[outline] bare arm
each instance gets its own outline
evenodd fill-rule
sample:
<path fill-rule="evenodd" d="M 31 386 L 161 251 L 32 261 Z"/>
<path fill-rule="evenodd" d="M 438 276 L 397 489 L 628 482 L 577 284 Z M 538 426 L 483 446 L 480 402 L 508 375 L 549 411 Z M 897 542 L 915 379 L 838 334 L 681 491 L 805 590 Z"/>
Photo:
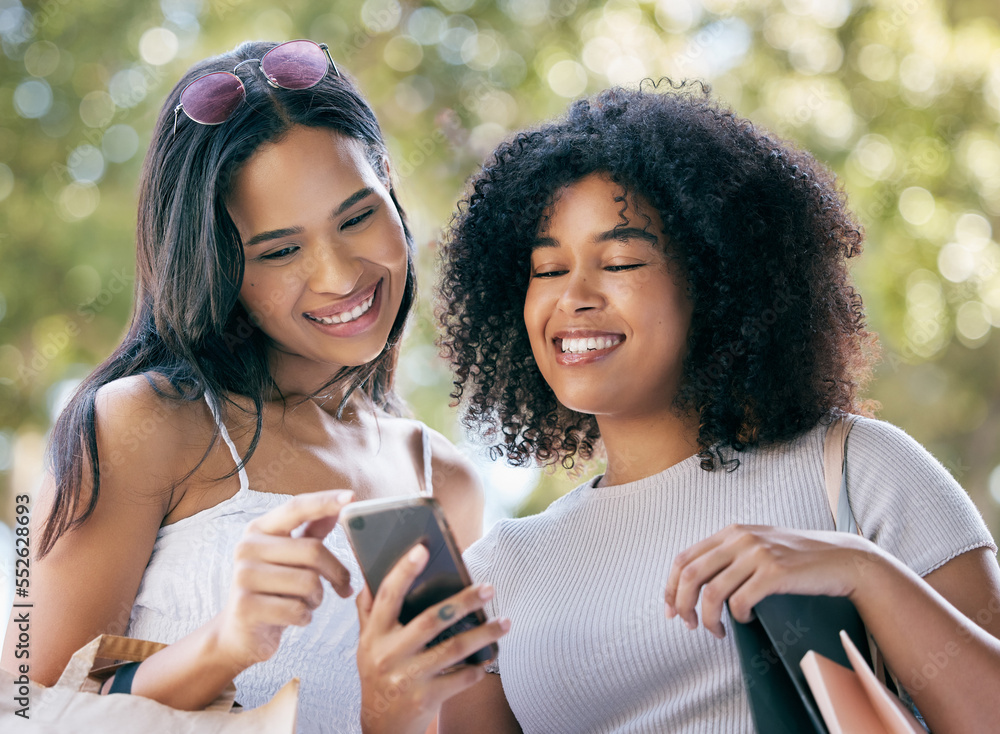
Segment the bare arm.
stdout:
<path fill-rule="evenodd" d="M 357 597 L 361 629 L 358 656 L 358 666 L 362 684 L 362 729 L 366 734 L 415 732 L 431 733 L 437 730 L 435 720 L 443 701 L 475 684 L 486 675 L 482 667 L 460 664 L 468 655 L 497 640 L 508 628 L 507 620 L 492 620 L 428 649 L 426 643 L 472 610 L 481 608 L 492 597 L 492 589 L 485 585 L 474 585 L 422 613 L 404 627 L 398 621 L 403 597 L 426 562 L 427 552 L 419 544 L 411 552 L 416 557 L 406 557 L 399 561 L 381 585 L 374 600 L 367 586 Z M 433 494 L 441 505 L 459 547 L 463 550 L 481 536 L 483 500 L 480 482 L 469 462 L 444 438 L 435 433 L 432 445 Z"/>
<path fill-rule="evenodd" d="M 169 493 L 160 490 L 170 477 L 163 467 L 175 458 L 168 441 L 162 441 L 160 452 L 149 452 L 136 441 L 134 451 L 126 448 L 129 427 L 145 422 L 158 428 L 165 423 L 163 409 L 144 401 L 131 400 L 123 391 L 105 389 L 98 395 L 97 410 L 98 449 L 101 462 L 101 494 L 93 515 L 81 526 L 60 538 L 46 558 L 31 557 L 31 586 L 30 677 L 50 686 L 56 681 L 72 653 L 101 633 L 123 634 L 137 589 L 159 526 L 166 513 Z M 41 489 L 32 512 L 31 537 L 36 546 L 55 494 L 54 480 L 50 475 Z M 3 653 L 4 668 L 11 668 L 14 661 L 9 643 Z M 80 505 L 86 505 L 89 489 L 85 486 Z"/>
<path fill-rule="evenodd" d="M 449 734 L 462 734 L 469 731 L 478 734 L 503 734 L 521 731 L 504 695 L 499 674 L 487 674 L 482 680 L 445 701 L 438 719 L 437 731 Z M 438 463 L 434 464 L 435 476 L 435 493 L 448 513 L 451 505 L 451 516 L 463 518 L 472 540 L 478 539 L 481 534 L 483 498 L 477 479 L 475 491 L 464 491 L 465 501 L 455 501 L 449 494 L 471 485 L 470 473 L 474 471 L 455 449 L 449 445 L 450 452 L 441 451 L 448 459 L 440 473 L 452 478 L 453 482 L 438 488 Z M 459 536 L 458 543 L 463 550 L 472 543 Z M 450 501 L 450 505 L 443 504 Z"/>
<path fill-rule="evenodd" d="M 851 598 L 882 651 L 887 665 L 899 678 L 936 734 L 990 730 L 995 720 L 995 699 L 1000 687 L 1000 575 L 994 556 L 986 549 L 973 550 L 954 558 L 922 580 L 898 560 L 865 539 L 844 533 L 795 531 L 759 526 L 731 526 L 679 554 L 669 574 L 666 595 L 669 616 L 677 615 L 693 628 L 699 622 L 695 607 L 700 593 L 703 625 L 719 637 L 724 634 L 721 617 L 725 600 L 737 621 L 749 621 L 752 606 L 770 594 L 789 593 L 846 596 Z"/>
<path fill-rule="evenodd" d="M 97 402 L 98 456 L 101 468 L 101 489 L 95 512 L 80 527 L 62 536 L 45 559 L 32 559 L 31 677 L 47 685 L 55 682 L 72 653 L 101 633 L 123 634 L 160 525 L 174 496 L 168 489 L 194 465 L 183 448 L 194 439 L 204 451 L 210 431 L 199 431 L 189 412 L 192 404 L 166 405 L 140 377 L 119 381 L 102 389 Z M 134 678 L 132 691 L 177 708 L 194 709 L 205 707 L 246 667 L 273 654 L 282 629 L 290 624 L 305 624 L 323 595 L 319 577 L 326 577 L 343 596 L 350 593 L 346 571 L 318 539 L 331 530 L 344 499 L 333 491 L 300 496 L 252 523 L 237 549 L 236 571 L 226 608 L 206 625 L 143 662 Z M 50 479 L 43 490 L 33 520 L 35 538 L 52 500 L 54 485 Z M 13 635 L 9 635 L 2 662 L 7 669 L 14 667 Z M 291 529 L 306 521 L 314 522 L 302 538 L 288 538 Z"/>
<path fill-rule="evenodd" d="M 204 626 L 147 659 L 137 670 L 133 681 L 132 692 L 166 703 L 176 708 L 199 709 L 212 702 L 238 674 L 255 663 L 268 659 L 277 651 L 283 630 L 290 625 L 304 626 L 310 622 L 312 612 L 322 600 L 321 576 L 329 580 L 338 594 L 345 597 L 351 594 L 349 573 L 321 542 L 333 527 L 343 505 L 350 501 L 350 492 L 333 490 L 299 495 L 250 523 L 237 547 L 234 577 L 226 607 Z M 307 524 L 302 537 L 290 538 L 292 531 L 303 524 Z"/>
<path fill-rule="evenodd" d="M 435 431 L 432 435 L 432 458 L 433 496 L 441 505 L 460 550 L 464 551 L 482 535 L 484 499 L 482 486 L 474 467 L 451 443 Z"/>
<path fill-rule="evenodd" d="M 500 675 L 488 674 L 480 682 L 446 701 L 441 710 L 438 729 L 439 734 L 465 734 L 470 731 L 479 734 L 520 734 L 521 729 L 506 699 L 503 689 Z"/>
<path fill-rule="evenodd" d="M 957 557 L 921 580 L 895 558 L 883 558 L 862 574 L 858 588 L 852 598 L 883 653 L 887 664 L 910 694 L 933 731 L 938 733 L 988 731 L 996 724 L 996 696 L 1000 689 L 1000 575 L 993 553 L 986 549 L 976 549 Z"/>

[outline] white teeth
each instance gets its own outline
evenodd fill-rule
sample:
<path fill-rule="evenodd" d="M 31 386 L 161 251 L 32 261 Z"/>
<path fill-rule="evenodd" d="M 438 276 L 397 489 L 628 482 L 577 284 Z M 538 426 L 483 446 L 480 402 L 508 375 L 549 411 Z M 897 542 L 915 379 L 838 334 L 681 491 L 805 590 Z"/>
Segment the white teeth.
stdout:
<path fill-rule="evenodd" d="M 617 336 L 601 337 L 580 338 L 566 339 L 562 339 L 562 353 L 584 353 L 588 351 L 593 351 L 607 349 L 621 342 L 621 338 Z"/>
<path fill-rule="evenodd" d="M 334 316 L 320 318 L 306 314 L 308 318 L 323 324 L 330 325 L 350 322 L 356 320 L 370 309 L 373 303 L 375 294 L 373 292 L 372 296 L 364 302 L 353 309 Z"/>

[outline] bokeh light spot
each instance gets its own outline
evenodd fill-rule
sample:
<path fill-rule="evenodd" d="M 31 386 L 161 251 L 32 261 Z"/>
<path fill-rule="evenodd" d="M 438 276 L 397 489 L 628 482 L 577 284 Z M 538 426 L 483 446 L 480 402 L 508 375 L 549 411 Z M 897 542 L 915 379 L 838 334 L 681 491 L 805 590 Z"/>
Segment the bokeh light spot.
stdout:
<path fill-rule="evenodd" d="M 674 33 L 683 33 L 694 27 L 701 20 L 703 7 L 701 3 L 696 0 L 658 0 L 654 11 L 656 21 L 663 30 Z"/>
<path fill-rule="evenodd" d="M 936 74 L 936 67 L 933 60 L 921 54 L 910 54 L 904 58 L 900 64 L 900 81 L 909 90 L 915 92 L 927 92 L 934 85 Z"/>
<path fill-rule="evenodd" d="M 864 45 L 857 54 L 857 66 L 862 73 L 873 81 L 887 81 L 893 77 L 896 72 L 896 59 L 891 49 L 881 44 L 872 44 Z"/>
<path fill-rule="evenodd" d="M 110 94 L 104 91 L 93 91 L 84 96 L 79 105 L 79 114 L 82 121 L 88 126 L 94 128 L 102 128 L 107 126 L 113 118 L 116 110 L 116 105 Z"/>
<path fill-rule="evenodd" d="M 551 89 L 557 94 L 566 98 L 575 98 L 581 95 L 586 88 L 588 80 L 587 73 L 583 66 L 575 61 L 566 59 L 555 63 L 549 71 L 546 78 Z"/>
<path fill-rule="evenodd" d="M 89 144 L 83 144 L 74 149 L 67 158 L 67 166 L 70 173 L 76 182 L 97 182 L 104 176 L 105 164 L 103 155 L 99 149 Z"/>
<path fill-rule="evenodd" d="M 478 158 L 485 158 L 505 136 L 508 131 L 502 126 L 493 122 L 487 122 L 477 126 L 471 131 L 468 143 Z"/>
<path fill-rule="evenodd" d="M 784 0 L 784 6 L 791 12 L 800 16 L 806 17 L 822 27 L 833 29 L 841 27 L 846 21 L 850 15 L 852 8 L 850 0 Z"/>
<path fill-rule="evenodd" d="M 470 9 L 475 4 L 476 0 L 438 0 L 440 5 L 452 13 L 460 13 Z"/>
<path fill-rule="evenodd" d="M 129 160 L 137 153 L 139 146 L 139 135 L 131 126 L 124 124 L 117 124 L 108 128 L 103 135 L 101 147 L 106 159 L 114 163 L 123 163 Z"/>
<path fill-rule="evenodd" d="M 949 242 L 940 250 L 938 258 L 938 269 L 945 278 L 956 283 L 964 282 L 972 276 L 976 266 L 976 259 L 971 251 L 960 243 L 954 242 Z"/>
<path fill-rule="evenodd" d="M 55 72 L 59 65 L 60 59 L 59 48 L 53 43 L 49 41 L 38 41 L 30 46 L 25 52 L 24 59 L 25 68 L 30 75 L 37 77 L 46 77 Z"/>
<path fill-rule="evenodd" d="M 397 71 L 404 72 L 412 71 L 420 64 L 423 58 L 423 49 L 419 42 L 411 36 L 399 35 L 392 38 L 386 43 L 383 53 L 386 64 L 391 68 Z"/>
<path fill-rule="evenodd" d="M 613 60 L 621 54 L 621 49 L 615 41 L 605 36 L 598 36 L 588 40 L 584 45 L 581 56 L 581 60 L 590 71 L 606 76 Z"/>
<path fill-rule="evenodd" d="M 867 176 L 874 180 L 886 180 L 891 174 L 895 164 L 895 157 L 891 142 L 882 135 L 870 134 L 862 137 L 855 146 L 853 153 L 854 161 Z"/>
<path fill-rule="evenodd" d="M 793 42 L 789 50 L 789 59 L 793 67 L 802 74 L 812 75 L 833 73 L 839 69 L 843 60 L 843 49 L 836 39 L 825 33 L 813 33 L 808 36 L 802 37 Z"/>
<path fill-rule="evenodd" d="M 912 272 L 907 280 L 906 301 L 907 310 L 904 320 L 904 331 L 909 349 L 916 355 L 925 359 L 932 357 L 947 344 L 948 337 L 944 315 L 945 304 L 940 281 L 934 273 L 922 269 Z"/>
<path fill-rule="evenodd" d="M 39 79 L 32 79 L 19 84 L 14 93 L 13 101 L 18 114 L 25 118 L 32 119 L 40 118 L 48 112 L 52 105 L 53 99 L 52 91 L 48 83 Z"/>
<path fill-rule="evenodd" d="M 149 90 L 149 85 L 145 75 L 139 70 L 135 68 L 121 70 L 114 74 L 108 84 L 108 91 L 113 101 L 118 107 L 133 108 L 144 100 Z"/>
<path fill-rule="evenodd" d="M 397 27 L 402 17 L 402 8 L 397 0 L 365 0 L 360 11 L 360 16 L 362 23 L 368 31 L 374 34 L 386 33 Z"/>
<path fill-rule="evenodd" d="M 901 214 L 906 221 L 917 226 L 925 224 L 933 217 L 935 209 L 935 200 L 932 194 L 924 188 L 918 187 L 909 187 L 900 194 L 898 206 Z"/>
<path fill-rule="evenodd" d="M 156 66 L 167 64 L 176 57 L 179 45 L 177 37 L 170 29 L 157 27 L 147 30 L 141 37 L 139 43 L 139 52 L 142 59 L 147 63 Z"/>
<path fill-rule="evenodd" d="M 166 19 L 179 26 L 186 26 L 192 19 L 196 19 L 202 13 L 204 5 L 203 0 L 160 0 L 160 7 Z"/>
<path fill-rule="evenodd" d="M 434 7 L 424 7 L 416 10 L 410 15 L 406 26 L 410 35 L 423 45 L 433 45 L 439 42 L 446 26 L 446 20 L 444 14 Z"/>
<path fill-rule="evenodd" d="M 979 301 L 970 301 L 963 304 L 958 310 L 956 317 L 956 330 L 960 340 L 968 347 L 976 348 L 984 343 L 992 327 L 989 309 Z"/>
<path fill-rule="evenodd" d="M 543 22 L 549 14 L 549 0 L 500 0 L 500 6 L 503 12 L 513 20 L 525 26 L 535 26 Z"/>
<path fill-rule="evenodd" d="M 63 189 L 57 202 L 57 210 L 59 214 L 65 221 L 74 222 L 81 220 L 91 215 L 96 209 L 100 201 L 100 195 L 98 187 L 92 183 L 83 181 L 71 183 Z"/>
<path fill-rule="evenodd" d="M 466 65 L 477 71 L 487 71 L 497 64 L 500 59 L 502 51 L 501 43 L 494 33 L 486 31 L 482 31 L 466 39 L 461 48 L 462 58 Z"/>
<path fill-rule="evenodd" d="M 994 502 L 1000 505 L 1000 465 L 998 465 L 990 472 L 988 483 L 990 495 Z"/>
<path fill-rule="evenodd" d="M 961 215 L 956 222 L 955 231 L 955 236 L 957 240 L 970 249 L 979 251 L 987 246 L 992 234 L 992 227 L 989 221 L 981 214 L 974 212 L 968 212 Z"/>

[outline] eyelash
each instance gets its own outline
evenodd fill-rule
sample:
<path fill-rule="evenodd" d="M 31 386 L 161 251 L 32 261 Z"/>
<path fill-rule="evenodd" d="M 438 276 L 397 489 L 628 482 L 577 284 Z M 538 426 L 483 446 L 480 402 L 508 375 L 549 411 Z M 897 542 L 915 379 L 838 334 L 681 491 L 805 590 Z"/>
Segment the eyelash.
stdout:
<path fill-rule="evenodd" d="M 298 245 L 290 245 L 265 255 L 261 256 L 260 260 L 273 260 L 282 259 L 288 256 L 298 249 Z M 342 228 L 349 228 L 357 225 L 369 218 L 376 210 L 372 208 L 346 221 Z"/>
<path fill-rule="evenodd" d="M 361 223 L 371 216 L 375 211 L 374 207 L 348 220 L 344 223 L 343 228 L 351 227 Z"/>
<path fill-rule="evenodd" d="M 298 249 L 298 245 L 290 245 L 262 256 L 260 260 L 273 260 L 282 259 L 289 256 L 294 251 Z"/>
<path fill-rule="evenodd" d="M 646 263 L 634 263 L 634 264 L 606 266 L 604 269 L 609 272 L 621 272 L 639 268 L 644 266 Z M 558 270 L 554 271 L 548 271 L 539 273 L 535 273 L 531 276 L 534 278 L 550 278 L 565 274 L 569 271 L 563 270 Z"/>

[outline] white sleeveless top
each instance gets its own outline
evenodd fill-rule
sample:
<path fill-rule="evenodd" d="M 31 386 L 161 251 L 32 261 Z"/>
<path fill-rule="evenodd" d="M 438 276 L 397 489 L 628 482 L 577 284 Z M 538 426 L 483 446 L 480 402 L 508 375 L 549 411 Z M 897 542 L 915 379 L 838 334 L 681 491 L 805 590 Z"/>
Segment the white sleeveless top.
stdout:
<path fill-rule="evenodd" d="M 292 495 L 252 491 L 238 452 L 220 418 L 215 405 L 209 405 L 237 465 L 240 487 L 234 496 L 206 510 L 160 528 L 132 608 L 126 636 L 171 644 L 202 626 L 223 609 L 232 577 L 235 548 L 247 523 L 286 502 Z M 356 660 L 359 629 L 354 597 L 343 599 L 324 581 L 325 595 L 308 626 L 286 628 L 278 652 L 269 660 L 254 665 L 236 677 L 236 700 L 248 709 L 263 705 L 292 677 L 301 679 L 297 726 L 299 734 L 360 732 L 361 692 Z M 350 572 L 356 594 L 364 580 L 340 524 L 323 541 Z M 429 495 L 432 487 L 430 437 L 426 427 L 422 427 L 423 457 L 423 491 Z"/>

